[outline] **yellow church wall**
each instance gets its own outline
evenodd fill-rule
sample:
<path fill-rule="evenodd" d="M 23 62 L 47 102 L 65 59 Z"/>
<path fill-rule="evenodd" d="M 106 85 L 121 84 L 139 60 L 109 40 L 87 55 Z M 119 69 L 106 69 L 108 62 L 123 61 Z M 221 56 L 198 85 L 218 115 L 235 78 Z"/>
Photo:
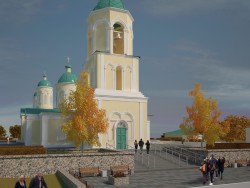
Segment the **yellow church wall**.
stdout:
<path fill-rule="evenodd" d="M 31 126 L 31 130 L 32 134 L 31 135 L 31 139 L 32 145 L 39 145 L 40 143 L 40 121 L 38 120 L 32 120 Z"/>
<path fill-rule="evenodd" d="M 107 32 L 107 29 L 105 29 L 109 26 L 108 25 L 107 23 L 100 23 L 96 28 L 96 50 L 101 51 L 106 51 L 106 45 L 107 41 L 105 35 L 106 37 Z"/>
<path fill-rule="evenodd" d="M 128 57 L 119 55 L 113 55 L 101 53 L 97 53 L 97 88 L 100 88 L 102 79 L 101 76 L 101 61 L 103 61 L 105 66 L 106 66 L 106 71 L 105 73 L 106 77 L 106 81 L 105 86 L 106 84 L 106 89 L 116 89 L 115 85 L 113 85 L 113 81 L 114 75 L 112 75 L 117 73 L 111 70 L 113 69 L 117 70 L 116 69 L 117 66 L 121 66 L 124 71 L 125 76 L 124 74 L 125 81 L 124 90 L 130 90 L 131 87 L 132 89 L 132 78 L 131 74 L 133 74 L 135 81 L 135 90 L 139 92 L 139 70 L 138 72 L 139 66 L 139 62 L 138 58 L 129 56 Z M 93 59 L 87 62 L 87 64 L 89 64 L 94 63 Z"/>
<path fill-rule="evenodd" d="M 102 140 L 103 143 L 108 143 L 111 145 L 115 145 L 114 134 L 114 126 L 121 120 L 127 120 L 128 127 L 127 136 L 128 140 L 128 145 L 133 146 L 134 139 L 139 140 L 140 138 L 140 102 L 115 101 L 102 100 L 101 104 L 101 108 L 102 108 L 106 110 L 107 119 L 108 118 L 110 117 L 109 122 L 109 133 L 103 135 Z M 150 139 L 146 136 L 148 135 L 147 128 L 147 103 L 142 103 L 143 128 L 142 137 L 143 140 Z M 131 114 L 133 118 L 134 130 L 132 130 L 132 122 L 128 121 L 131 120 L 130 116 L 125 113 L 129 113 Z M 119 117 L 117 114 L 113 114 L 113 116 L 109 116 L 114 112 L 118 112 L 123 117 Z"/>

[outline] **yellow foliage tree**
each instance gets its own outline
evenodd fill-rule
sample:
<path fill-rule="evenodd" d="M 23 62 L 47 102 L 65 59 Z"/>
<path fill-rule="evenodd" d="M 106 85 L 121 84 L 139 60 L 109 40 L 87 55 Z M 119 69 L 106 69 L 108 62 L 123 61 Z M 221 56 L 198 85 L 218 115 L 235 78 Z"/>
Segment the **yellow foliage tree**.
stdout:
<path fill-rule="evenodd" d="M 91 146 L 100 146 L 99 138 L 98 133 L 106 133 L 108 126 L 108 121 L 106 117 L 106 111 L 98 108 L 96 100 L 94 98 L 94 89 L 89 86 L 88 79 L 88 74 L 85 72 L 81 72 L 80 77 L 76 84 L 76 91 L 70 93 L 68 98 L 65 98 L 59 106 L 63 117 L 65 118 L 65 122 L 62 126 L 62 130 L 67 136 L 67 141 L 73 141 L 78 148 L 82 144 L 87 144 Z"/>
<path fill-rule="evenodd" d="M 187 133 L 187 135 L 202 135 L 201 146 L 203 141 L 206 140 L 207 144 L 210 145 L 214 145 L 214 142 L 219 139 L 220 136 L 224 134 L 220 125 L 218 121 L 218 119 L 221 114 L 221 113 L 217 108 L 217 101 L 214 100 L 213 101 L 211 97 L 207 98 L 205 97 L 204 93 L 201 89 L 201 85 L 197 82 L 194 89 L 189 92 L 189 96 L 193 97 L 193 103 L 191 107 L 187 106 L 186 109 L 188 116 L 183 119 L 183 123 L 180 126 L 184 133 Z"/>
<path fill-rule="evenodd" d="M 224 135 L 223 139 L 229 142 L 240 141 L 245 141 L 246 139 L 246 129 L 249 125 L 250 127 L 250 119 L 244 116 L 240 117 L 235 115 L 229 115 L 221 122 L 222 126 L 228 129 L 227 133 Z"/>

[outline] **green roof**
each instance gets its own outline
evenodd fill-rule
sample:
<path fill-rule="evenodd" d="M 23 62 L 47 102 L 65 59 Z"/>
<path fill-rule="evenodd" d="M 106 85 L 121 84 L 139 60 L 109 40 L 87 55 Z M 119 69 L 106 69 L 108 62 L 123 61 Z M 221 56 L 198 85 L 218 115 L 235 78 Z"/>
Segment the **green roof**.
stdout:
<path fill-rule="evenodd" d="M 48 80 L 42 80 L 38 83 L 38 87 L 52 87 L 51 81 L 50 83 Z"/>
<path fill-rule="evenodd" d="M 179 135 L 180 136 L 184 135 L 183 131 L 180 129 L 177 130 L 169 132 L 166 132 L 165 135 L 170 135 L 168 136 L 172 135 L 171 136 L 175 135 Z"/>
<path fill-rule="evenodd" d="M 45 109 L 31 108 L 21 108 L 20 113 L 22 114 L 20 115 L 29 114 L 39 114 L 43 112 L 58 113 L 62 112 L 60 110 L 55 108 L 56 109 Z"/>
<path fill-rule="evenodd" d="M 110 7 L 121 9 L 126 10 L 125 6 L 124 5 L 122 0 L 99 0 L 98 4 L 97 4 L 93 10 L 97 10 L 105 8 Z"/>
<path fill-rule="evenodd" d="M 77 76 L 74 74 L 70 72 L 66 72 L 59 78 L 58 83 L 76 83 L 77 80 Z"/>

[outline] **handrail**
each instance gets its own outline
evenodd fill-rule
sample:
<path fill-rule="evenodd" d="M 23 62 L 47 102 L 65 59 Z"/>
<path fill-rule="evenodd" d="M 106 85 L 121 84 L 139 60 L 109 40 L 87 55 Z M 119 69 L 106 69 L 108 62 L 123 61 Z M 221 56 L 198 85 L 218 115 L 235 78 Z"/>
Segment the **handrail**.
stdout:
<path fill-rule="evenodd" d="M 171 149 L 172 148 L 169 148 L 164 151 L 162 146 L 160 145 L 162 144 L 154 144 L 155 148 L 155 154 L 157 154 L 156 150 L 157 151 L 159 151 L 159 153 L 160 157 L 161 157 L 167 160 L 168 158 L 168 154 L 171 154 L 171 160 L 174 162 L 176 162 L 176 157 L 178 157 L 178 163 L 180 167 L 181 165 L 181 159 L 184 163 L 185 161 L 187 166 L 188 167 L 190 159 L 189 156 L 179 152 Z M 165 156 L 162 156 L 162 153 L 165 152 Z M 158 148 L 157 147 L 157 146 L 161 146 L 160 149 Z"/>
<path fill-rule="evenodd" d="M 186 149 L 181 148 L 177 146 L 175 146 L 168 144 L 164 143 L 166 144 L 157 144 L 163 146 L 164 149 L 166 149 L 166 148 L 170 150 L 172 150 L 176 152 L 180 150 L 182 151 L 177 153 L 181 153 L 179 154 L 187 156 L 190 158 L 188 159 L 194 159 L 192 160 L 196 163 L 200 163 L 203 159 L 204 156 L 200 154 L 198 154 L 194 152 L 190 151 Z M 185 153 L 183 151 L 184 149 Z"/>

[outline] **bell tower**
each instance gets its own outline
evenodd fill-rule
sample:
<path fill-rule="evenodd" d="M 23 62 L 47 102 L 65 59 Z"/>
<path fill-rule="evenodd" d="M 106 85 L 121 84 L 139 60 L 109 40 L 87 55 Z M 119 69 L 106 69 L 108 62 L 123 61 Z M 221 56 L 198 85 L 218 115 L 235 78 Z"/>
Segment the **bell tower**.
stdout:
<path fill-rule="evenodd" d="M 123 145 L 132 145 L 135 139 L 140 140 L 138 139 L 148 140 L 150 136 L 149 122 L 147 118 L 147 98 L 139 91 L 139 57 L 133 55 L 133 23 L 134 19 L 130 13 L 125 7 L 122 0 L 99 0 L 99 2 L 91 12 L 87 20 L 88 25 L 87 38 L 87 45 L 88 53 L 86 62 L 84 65 L 84 71 L 88 72 L 91 87 L 95 89 L 95 98 L 97 99 L 99 107 L 105 109 L 110 122 L 109 133 L 101 138 L 104 144 L 108 143 L 113 145 L 118 148 L 126 146 Z M 123 138 L 119 140 L 120 136 L 116 132 L 120 132 Z"/>

